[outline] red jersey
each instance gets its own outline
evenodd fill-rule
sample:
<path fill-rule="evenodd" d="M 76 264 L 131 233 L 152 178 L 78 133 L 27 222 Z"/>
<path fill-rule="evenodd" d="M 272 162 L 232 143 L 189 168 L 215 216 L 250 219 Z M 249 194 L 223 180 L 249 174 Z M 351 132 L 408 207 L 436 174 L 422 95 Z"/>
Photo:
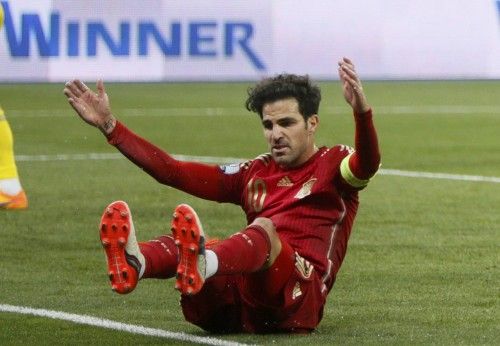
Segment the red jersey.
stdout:
<path fill-rule="evenodd" d="M 256 217 L 266 217 L 272 220 L 282 240 L 287 241 L 297 253 L 312 263 L 321 276 L 324 284 L 322 291 L 327 293 L 332 286 L 337 272 L 345 255 L 347 243 L 358 207 L 358 189 L 347 184 L 341 173 L 341 162 L 354 150 L 342 145 L 338 145 L 332 148 L 321 147 L 304 165 L 290 169 L 285 169 L 277 165 L 270 154 L 265 154 L 239 166 L 222 166 L 224 186 L 220 201 L 229 201 L 241 205 L 247 216 L 249 225 Z"/>

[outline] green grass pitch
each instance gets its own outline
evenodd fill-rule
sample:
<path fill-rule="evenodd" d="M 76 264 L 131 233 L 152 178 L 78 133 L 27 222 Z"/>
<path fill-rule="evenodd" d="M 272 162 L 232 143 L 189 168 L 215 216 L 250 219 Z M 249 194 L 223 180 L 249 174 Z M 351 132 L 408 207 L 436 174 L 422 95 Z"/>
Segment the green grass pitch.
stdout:
<path fill-rule="evenodd" d="M 207 334 L 184 321 L 172 281 L 146 280 L 130 295 L 120 297 L 111 291 L 106 277 L 103 251 L 98 240 L 97 227 L 103 208 L 113 200 L 124 199 L 131 205 L 139 240 L 146 240 L 169 231 L 171 210 L 179 203 L 187 202 L 195 206 L 209 235 L 223 237 L 245 226 L 243 213 L 238 207 L 199 200 L 159 184 L 125 159 L 34 161 L 42 155 L 116 153 L 101 134 L 78 119 L 65 101 L 62 84 L 0 84 L 0 99 L 15 136 L 16 155 L 25 158 L 18 162 L 19 172 L 30 199 L 30 209 L 23 212 L 0 212 L 0 303 L 95 316 L 121 322 L 202 336 Z M 244 343 L 293 345 L 312 344 L 497 344 L 500 340 L 500 255 L 500 183 L 401 177 L 380 174 L 361 195 L 361 204 L 345 261 L 327 303 L 323 320 L 315 333 L 309 336 L 273 335 L 223 335 L 216 338 Z M 373 108 L 382 151 L 383 168 L 427 172 L 500 177 L 500 82 L 365 82 L 365 91 Z M 249 83 L 185 83 L 181 84 L 108 84 L 107 88 L 115 115 L 137 132 L 171 153 L 198 156 L 252 158 L 266 150 L 258 117 L 245 111 L 243 105 Z M 181 343 L 177 341 L 132 334 L 39 317 L 0 312 L 0 344 L 89 344 L 112 345 Z M 321 83 L 323 98 L 320 114 L 321 123 L 317 141 L 319 145 L 353 144 L 353 120 L 338 83 Z"/>

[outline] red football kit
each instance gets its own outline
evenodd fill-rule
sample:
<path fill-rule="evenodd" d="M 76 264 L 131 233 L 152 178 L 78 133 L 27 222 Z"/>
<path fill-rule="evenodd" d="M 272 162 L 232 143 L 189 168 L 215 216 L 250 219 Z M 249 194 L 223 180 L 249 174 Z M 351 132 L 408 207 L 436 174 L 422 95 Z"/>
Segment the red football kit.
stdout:
<path fill-rule="evenodd" d="M 199 197 L 220 202 L 229 202 L 242 206 L 249 225 L 257 216 L 272 219 L 282 244 L 282 251 L 269 270 L 251 273 L 232 273 L 229 269 L 221 275 L 217 274 L 206 281 L 202 291 L 193 296 L 183 296 L 181 300 L 184 314 L 187 320 L 205 329 L 218 332 L 236 331 L 255 332 L 302 331 L 313 330 L 321 320 L 324 304 L 345 256 L 348 241 L 358 206 L 358 191 L 365 187 L 378 168 L 380 160 L 376 134 L 370 112 L 360 116 L 356 114 L 355 150 L 342 144 L 330 148 L 322 147 L 306 162 L 300 166 L 286 169 L 276 164 L 270 154 L 264 154 L 253 160 L 240 164 L 220 166 L 178 161 L 150 143 L 134 134 L 119 122 L 107 139 L 125 155 L 160 182 Z M 151 267 L 144 277 L 171 277 L 175 274 L 176 258 L 175 249 L 171 238 L 163 236 L 152 242 L 141 244 L 141 249 Z M 169 256 L 155 258 L 153 248 L 157 243 L 157 251 L 169 252 Z M 223 248 L 213 250 L 223 252 Z"/>

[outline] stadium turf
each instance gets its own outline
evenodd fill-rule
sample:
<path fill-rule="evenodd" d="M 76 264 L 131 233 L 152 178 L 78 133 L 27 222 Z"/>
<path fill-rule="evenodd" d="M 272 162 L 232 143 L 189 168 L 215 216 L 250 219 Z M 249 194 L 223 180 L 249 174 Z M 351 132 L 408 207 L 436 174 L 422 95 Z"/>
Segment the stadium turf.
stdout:
<path fill-rule="evenodd" d="M 500 82 L 367 82 L 364 89 L 373 108 L 381 145 L 383 169 L 496 177 L 498 182 L 441 179 L 379 174 L 361 196 L 361 205 L 346 258 L 327 303 L 323 320 L 315 333 L 309 336 L 271 335 L 216 335 L 217 339 L 246 343 L 296 345 L 315 344 L 496 344 L 500 339 L 499 295 L 500 206 L 500 140 Z M 245 226 L 244 216 L 238 207 L 203 201 L 160 185 L 126 160 L 113 155 L 106 161 L 90 153 L 116 153 L 99 132 L 80 121 L 65 102 L 61 84 L 0 84 L 0 102 L 13 129 L 21 179 L 30 199 L 30 209 L 23 212 L 0 212 L 0 303 L 93 316 L 126 323 L 199 336 L 210 336 L 183 320 L 173 281 L 150 280 L 142 282 L 132 294 L 125 296 L 115 295 L 110 289 L 105 272 L 104 255 L 99 243 L 97 227 L 102 210 L 111 200 L 124 199 L 130 204 L 140 241 L 169 231 L 169 217 L 176 204 L 187 202 L 197 209 L 208 235 L 223 237 Z M 137 132 L 172 153 L 217 158 L 251 158 L 267 150 L 257 116 L 246 112 L 243 106 L 246 89 L 251 83 L 186 83 L 182 84 L 109 84 L 108 91 L 115 115 Z M 176 340 L 137 335 L 40 317 L 0 311 L 0 344 L 177 344 Z M 319 145 L 353 144 L 352 118 L 337 83 L 321 83 L 323 96 L 317 140 Z"/>

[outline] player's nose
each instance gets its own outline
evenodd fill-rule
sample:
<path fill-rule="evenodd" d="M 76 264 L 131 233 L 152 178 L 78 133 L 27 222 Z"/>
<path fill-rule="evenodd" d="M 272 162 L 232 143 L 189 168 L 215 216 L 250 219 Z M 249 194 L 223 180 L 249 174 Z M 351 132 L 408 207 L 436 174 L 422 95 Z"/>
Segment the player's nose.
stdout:
<path fill-rule="evenodd" d="M 281 127 L 279 126 L 273 126 L 272 131 L 272 138 L 274 142 L 276 142 L 280 140 L 283 136 L 283 132 Z"/>

